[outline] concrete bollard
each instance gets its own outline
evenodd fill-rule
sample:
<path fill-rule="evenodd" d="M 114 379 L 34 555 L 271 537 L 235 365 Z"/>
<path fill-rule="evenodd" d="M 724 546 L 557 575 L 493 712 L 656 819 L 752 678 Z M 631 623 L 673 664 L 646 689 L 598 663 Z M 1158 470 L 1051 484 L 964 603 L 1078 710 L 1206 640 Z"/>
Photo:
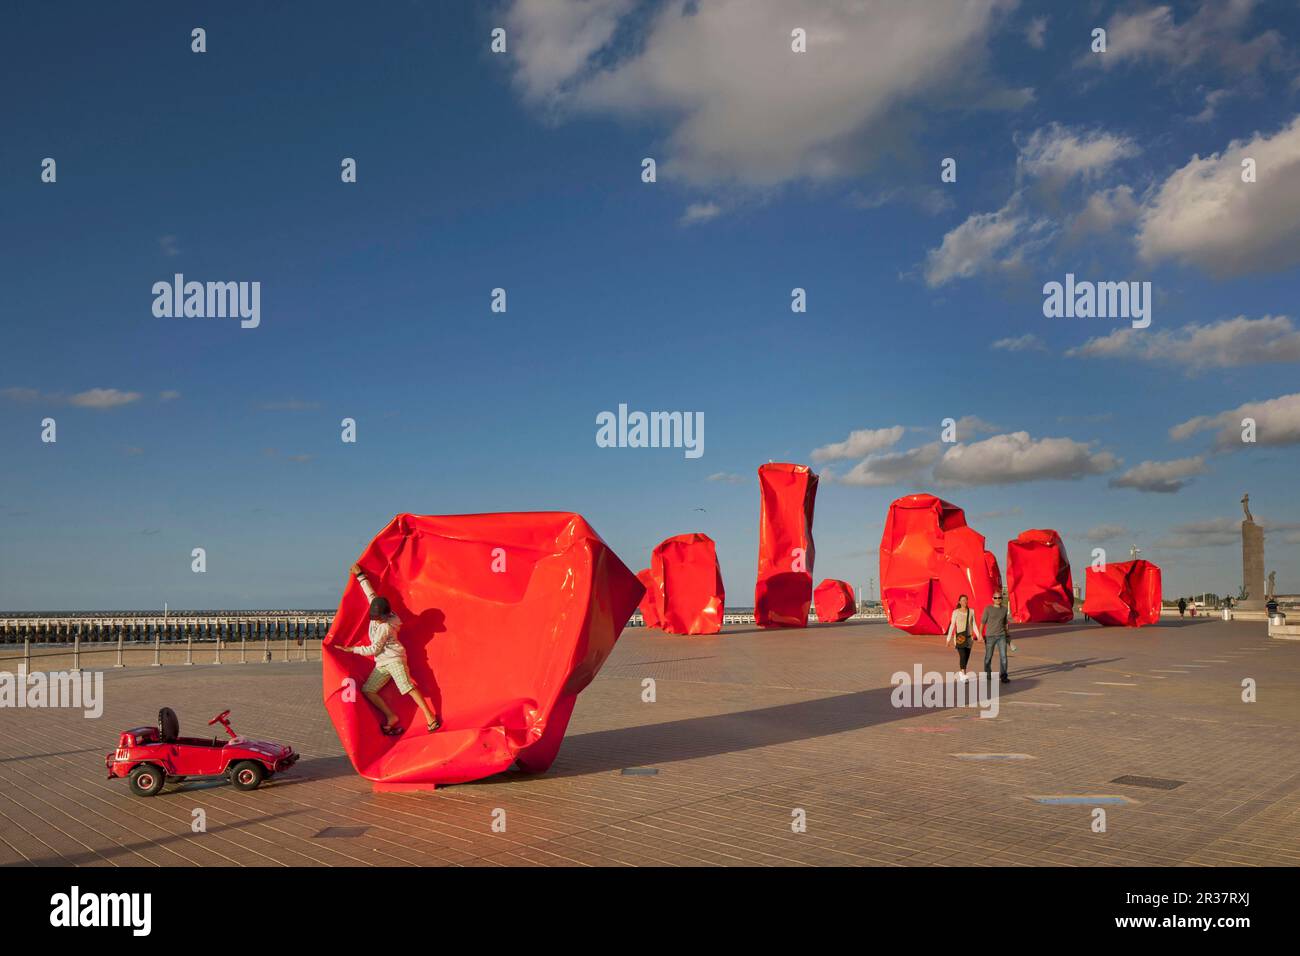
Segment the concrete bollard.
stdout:
<path fill-rule="evenodd" d="M 79 662 L 81 634 L 80 628 L 78 628 L 75 634 L 73 652 L 73 663 L 71 671 L 75 673 L 81 670 Z"/>
<path fill-rule="evenodd" d="M 123 654 L 123 631 L 119 630 L 118 633 L 116 660 L 115 667 L 120 668 L 124 667 Z"/>

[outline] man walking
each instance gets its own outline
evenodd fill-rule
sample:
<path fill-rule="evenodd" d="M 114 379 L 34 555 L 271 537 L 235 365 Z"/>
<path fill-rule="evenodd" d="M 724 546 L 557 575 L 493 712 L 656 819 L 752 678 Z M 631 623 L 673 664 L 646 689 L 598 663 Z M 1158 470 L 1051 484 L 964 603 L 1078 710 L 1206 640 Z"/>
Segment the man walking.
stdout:
<path fill-rule="evenodd" d="M 1009 625 L 1007 608 L 1003 603 L 1003 596 L 1000 590 L 993 595 L 993 603 L 985 608 L 982 615 L 981 628 L 985 642 L 984 667 L 987 679 L 991 682 L 991 662 L 995 647 L 999 651 L 1000 663 L 1000 683 L 1009 683 L 1007 659 L 1007 647 L 1009 640 Z"/>

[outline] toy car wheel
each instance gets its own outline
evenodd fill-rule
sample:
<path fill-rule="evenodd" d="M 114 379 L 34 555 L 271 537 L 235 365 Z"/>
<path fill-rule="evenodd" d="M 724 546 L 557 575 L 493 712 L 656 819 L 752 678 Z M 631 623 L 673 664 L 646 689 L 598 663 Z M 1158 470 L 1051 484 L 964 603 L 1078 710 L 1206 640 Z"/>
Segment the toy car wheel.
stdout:
<path fill-rule="evenodd" d="M 128 781 L 131 791 L 138 796 L 152 796 L 158 793 L 165 785 L 166 777 L 162 769 L 156 765 L 148 764 L 141 764 L 133 769 L 129 775 Z"/>
<path fill-rule="evenodd" d="M 249 791 L 257 789 L 265 777 L 265 771 L 261 764 L 254 761 L 241 761 L 233 766 L 230 773 L 231 784 L 237 789 L 243 791 Z"/>

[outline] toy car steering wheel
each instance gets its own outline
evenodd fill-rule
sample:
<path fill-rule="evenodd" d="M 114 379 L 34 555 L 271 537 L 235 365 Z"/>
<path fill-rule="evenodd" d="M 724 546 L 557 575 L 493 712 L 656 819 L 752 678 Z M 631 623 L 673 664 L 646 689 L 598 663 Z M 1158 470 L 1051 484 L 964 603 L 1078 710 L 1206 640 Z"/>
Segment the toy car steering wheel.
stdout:
<path fill-rule="evenodd" d="M 208 722 L 208 726 L 211 726 L 220 722 L 224 723 L 225 720 L 232 711 L 228 709 L 219 714 Z"/>

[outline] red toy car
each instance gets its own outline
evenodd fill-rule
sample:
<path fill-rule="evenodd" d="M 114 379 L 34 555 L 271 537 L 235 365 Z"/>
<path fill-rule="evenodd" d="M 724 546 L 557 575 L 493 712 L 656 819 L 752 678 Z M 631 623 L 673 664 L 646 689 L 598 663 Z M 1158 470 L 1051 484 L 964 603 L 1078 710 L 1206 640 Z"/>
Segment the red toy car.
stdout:
<path fill-rule="evenodd" d="M 156 795 L 167 782 L 180 782 L 190 777 L 226 777 L 237 790 L 254 790 L 267 778 L 292 766 L 300 756 L 289 746 L 242 738 L 233 731 L 228 720 L 230 711 L 226 710 L 209 721 L 207 725 L 222 724 L 230 740 L 179 737 L 179 719 L 170 708 L 164 707 L 159 711 L 157 727 L 139 727 L 121 733 L 116 751 L 105 756 L 109 779 L 126 777 L 133 793 L 140 796 Z"/>

